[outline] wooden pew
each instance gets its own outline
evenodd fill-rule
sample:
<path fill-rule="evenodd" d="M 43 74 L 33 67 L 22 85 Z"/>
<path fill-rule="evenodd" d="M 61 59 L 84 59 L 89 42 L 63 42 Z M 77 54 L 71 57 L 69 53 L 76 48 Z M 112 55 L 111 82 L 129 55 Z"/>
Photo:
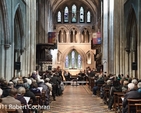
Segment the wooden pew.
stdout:
<path fill-rule="evenodd" d="M 125 92 L 114 92 L 114 111 L 117 112 L 121 112 L 122 105 L 122 101 L 121 97 L 125 95 Z"/>
<path fill-rule="evenodd" d="M 136 113 L 141 113 L 141 103 L 137 103 L 139 104 L 135 104 L 136 108 Z"/>
<path fill-rule="evenodd" d="M 103 100 L 105 104 L 108 104 L 108 101 L 107 101 L 109 97 L 110 92 L 110 88 L 104 88 L 104 95 Z"/>
<path fill-rule="evenodd" d="M 128 100 L 128 113 L 131 113 L 131 110 L 136 110 L 136 106 L 137 104 L 141 103 L 141 99 L 127 99 Z M 136 105 L 135 104 L 136 104 Z M 136 112 L 137 113 L 137 112 Z"/>

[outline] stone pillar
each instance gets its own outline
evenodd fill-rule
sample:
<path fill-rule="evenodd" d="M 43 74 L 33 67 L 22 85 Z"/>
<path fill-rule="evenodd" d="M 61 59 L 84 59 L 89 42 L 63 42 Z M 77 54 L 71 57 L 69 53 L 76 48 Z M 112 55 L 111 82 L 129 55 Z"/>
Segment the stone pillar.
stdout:
<path fill-rule="evenodd" d="M 9 49 L 5 47 L 5 63 L 4 61 L 5 65 L 4 70 L 5 70 L 4 75 L 5 73 L 4 78 L 9 81 L 12 77 L 13 74 L 11 74 L 11 66 L 10 68 L 9 64 L 11 61 L 11 56 L 10 58 L 11 51 L 10 47 Z"/>
<path fill-rule="evenodd" d="M 31 53 L 30 60 L 30 65 L 31 69 L 30 72 L 36 69 L 36 1 L 30 1 L 30 28 L 31 32 L 30 37 L 30 55 Z"/>
<path fill-rule="evenodd" d="M 116 1 L 116 0 L 114 2 L 114 8 L 112 8 L 117 10 L 113 10 L 114 18 L 114 25 L 113 23 L 114 30 L 111 30 L 114 32 L 113 37 L 115 38 L 111 39 L 114 41 L 111 43 L 115 43 L 113 45 L 114 48 L 115 46 L 115 49 L 111 51 L 114 51 L 114 56 L 115 54 L 113 62 L 114 64 L 114 72 L 116 75 L 120 74 L 120 25 L 121 27 L 120 23 L 119 19 L 120 21 L 120 11 L 121 9 L 117 7 L 120 7 L 121 6 L 120 2 L 121 0 Z M 111 56 L 110 54 L 109 58 Z M 112 18 L 113 20 L 113 17 Z"/>
<path fill-rule="evenodd" d="M 75 29 L 71 30 L 73 31 L 73 43 L 75 43 Z"/>
<path fill-rule="evenodd" d="M 88 30 L 84 29 L 84 42 L 87 43 L 87 31 Z"/>
<path fill-rule="evenodd" d="M 108 43 L 109 41 L 108 45 L 109 47 L 108 48 L 109 52 L 108 50 L 109 53 L 108 56 L 109 54 L 108 59 L 109 57 L 108 61 L 109 59 L 108 63 L 109 61 L 109 67 L 108 65 L 109 71 L 109 73 L 115 74 L 114 69 L 114 48 L 115 50 L 114 45 L 114 0 L 109 0 L 109 38 Z"/>
<path fill-rule="evenodd" d="M 31 56 L 30 51 L 30 32 L 31 34 L 30 29 L 30 1 L 28 0 L 26 0 L 26 2 L 28 6 L 26 8 L 26 26 L 25 24 L 26 30 L 25 28 L 26 32 L 25 30 L 26 34 L 26 38 L 25 36 L 26 40 L 26 49 L 25 53 L 26 61 L 25 60 L 26 64 L 26 69 L 25 67 L 26 71 L 26 75 L 31 74 L 30 60 L 30 54 Z M 39 41 L 40 43 L 40 38 Z"/>
<path fill-rule="evenodd" d="M 102 47 L 103 55 L 102 57 L 103 69 L 104 72 L 108 72 L 108 8 L 109 4 L 108 1 L 110 0 L 104 0 L 103 3 L 103 43 Z"/>
<path fill-rule="evenodd" d="M 62 44 L 64 40 L 63 41 L 64 37 L 64 34 L 62 28 L 61 30 L 61 34 L 60 41 Z"/>
<path fill-rule="evenodd" d="M 124 6 L 123 8 L 124 4 L 124 1 L 122 0 L 120 0 L 121 7 L 119 8 L 120 10 L 120 40 L 119 38 L 120 42 L 119 46 L 120 44 L 120 48 L 119 51 L 120 51 L 119 55 L 120 53 L 119 57 L 120 61 L 119 59 L 120 65 L 119 64 L 120 70 L 120 74 L 124 74 L 124 50 L 125 52 L 124 47 L 125 47 L 124 44 L 124 37 L 123 39 L 124 35 L 124 31 L 123 33 L 124 29 L 124 25 L 123 27 L 124 23 Z"/>
<path fill-rule="evenodd" d="M 70 35 L 69 31 L 65 34 L 67 34 L 67 43 L 70 43 Z"/>
<path fill-rule="evenodd" d="M 92 33 L 89 33 L 89 42 L 87 43 L 91 43 L 92 37 Z"/>

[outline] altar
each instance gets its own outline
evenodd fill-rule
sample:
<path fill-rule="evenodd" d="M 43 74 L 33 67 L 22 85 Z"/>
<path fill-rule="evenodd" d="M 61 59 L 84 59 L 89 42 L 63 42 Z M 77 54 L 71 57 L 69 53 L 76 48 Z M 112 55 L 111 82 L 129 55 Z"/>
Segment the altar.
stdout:
<path fill-rule="evenodd" d="M 65 70 L 68 71 L 72 76 L 76 76 L 80 71 L 80 69 L 69 69 Z"/>

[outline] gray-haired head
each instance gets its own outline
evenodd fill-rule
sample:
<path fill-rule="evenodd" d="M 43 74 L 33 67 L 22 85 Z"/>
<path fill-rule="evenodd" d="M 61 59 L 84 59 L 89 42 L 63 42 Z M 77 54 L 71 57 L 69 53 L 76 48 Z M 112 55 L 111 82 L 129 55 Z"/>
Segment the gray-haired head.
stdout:
<path fill-rule="evenodd" d="M 18 89 L 18 93 L 21 94 L 25 94 L 26 91 L 24 87 L 19 87 Z"/>
<path fill-rule="evenodd" d="M 130 81 L 136 85 L 138 84 L 138 83 L 137 79 L 132 79 L 134 80 Z"/>
<path fill-rule="evenodd" d="M 133 83 L 129 83 L 128 85 L 128 89 L 129 91 L 134 89 L 135 88 L 135 84 Z"/>
<path fill-rule="evenodd" d="M 139 88 L 141 88 L 141 82 L 139 82 L 137 86 Z"/>

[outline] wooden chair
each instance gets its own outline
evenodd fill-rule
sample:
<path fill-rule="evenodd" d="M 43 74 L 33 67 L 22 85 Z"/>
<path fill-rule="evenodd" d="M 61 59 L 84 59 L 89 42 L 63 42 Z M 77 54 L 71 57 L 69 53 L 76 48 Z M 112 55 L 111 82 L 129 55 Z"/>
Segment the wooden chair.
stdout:
<path fill-rule="evenodd" d="M 98 84 L 97 87 L 98 85 L 97 94 L 99 97 L 100 95 L 100 88 L 104 85 L 102 84 Z"/>
<path fill-rule="evenodd" d="M 141 113 L 141 103 L 137 103 L 139 104 L 135 104 L 136 108 L 136 113 Z"/>
<path fill-rule="evenodd" d="M 45 93 L 43 90 L 41 97 L 41 105 L 45 105 L 46 98 Z"/>
<path fill-rule="evenodd" d="M 124 96 L 125 93 L 123 92 L 114 92 L 114 109 L 115 113 L 117 112 L 121 112 L 122 102 L 122 101 L 121 97 Z"/>
<path fill-rule="evenodd" d="M 104 88 L 104 98 L 103 96 L 104 103 L 108 104 L 108 101 L 107 101 L 109 97 L 110 92 L 110 88 Z"/>
<path fill-rule="evenodd" d="M 136 109 L 136 105 L 135 104 L 141 103 L 141 99 L 127 99 L 128 101 L 128 113 L 131 113 L 131 111 L 135 111 Z"/>

